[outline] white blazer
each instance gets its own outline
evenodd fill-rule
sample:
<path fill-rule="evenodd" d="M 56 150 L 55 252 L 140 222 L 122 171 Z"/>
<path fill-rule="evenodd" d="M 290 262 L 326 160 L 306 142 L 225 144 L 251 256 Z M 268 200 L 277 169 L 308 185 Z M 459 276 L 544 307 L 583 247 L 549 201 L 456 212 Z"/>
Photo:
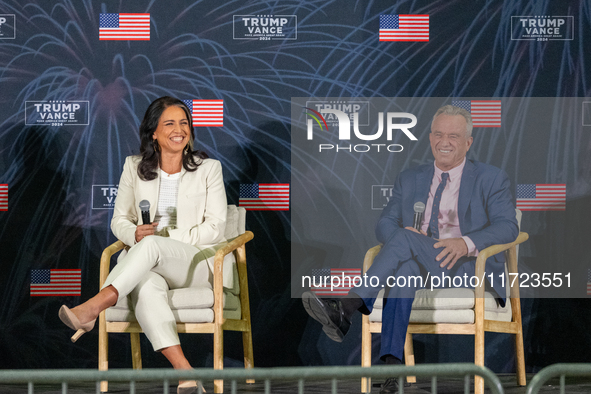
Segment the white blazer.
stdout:
<path fill-rule="evenodd" d="M 182 168 L 179 183 L 177 207 L 177 228 L 168 231 L 170 238 L 202 248 L 212 246 L 221 242 L 225 241 L 224 234 L 226 221 L 227 203 L 220 162 L 213 159 L 205 159 L 196 171 L 190 172 Z M 141 225 L 141 211 L 139 207 L 139 202 L 144 199 L 150 201 L 150 220 L 154 220 L 158 202 L 160 183 L 160 176 L 151 181 L 144 181 L 139 178 L 137 171 L 141 156 L 127 156 L 119 184 L 111 226 L 114 235 L 128 246 L 135 245 L 135 231 L 139 221 Z"/>

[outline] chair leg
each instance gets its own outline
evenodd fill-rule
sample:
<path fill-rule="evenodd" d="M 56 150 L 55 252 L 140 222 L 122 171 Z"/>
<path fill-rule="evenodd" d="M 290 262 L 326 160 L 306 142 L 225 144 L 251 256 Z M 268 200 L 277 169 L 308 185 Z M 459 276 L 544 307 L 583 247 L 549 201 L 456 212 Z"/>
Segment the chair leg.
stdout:
<path fill-rule="evenodd" d="M 517 379 L 517 384 L 520 386 L 526 386 L 526 380 L 525 363 L 524 354 L 523 333 L 521 316 L 520 299 L 511 299 L 512 306 L 514 317 L 514 321 L 518 322 L 518 331 L 515 336 L 516 365 Z"/>
<path fill-rule="evenodd" d="M 412 335 L 407 331 L 406 338 L 404 347 L 405 361 L 405 366 L 414 366 L 415 364 L 414 351 Z M 416 383 L 416 376 L 407 376 L 407 383 Z"/>
<path fill-rule="evenodd" d="M 132 359 L 133 369 L 142 369 L 141 349 L 140 344 L 140 337 L 139 333 L 130 333 L 131 350 L 132 354 Z"/>
<path fill-rule="evenodd" d="M 519 292 L 519 286 L 512 286 L 510 292 L 511 296 L 510 300 L 512 309 L 512 321 L 516 323 L 518 330 L 515 337 L 515 341 L 517 384 L 521 386 L 526 386 L 526 378 L 524 354 L 523 335 L 521 307 Z M 516 247 L 512 247 L 506 252 L 508 267 L 510 272 L 518 272 L 517 267 L 517 254 Z"/>
<path fill-rule="evenodd" d="M 516 358 L 517 380 L 517 384 L 520 386 L 526 386 L 526 380 L 525 363 L 524 356 L 523 333 L 521 327 L 519 331 L 515 336 Z"/>
<path fill-rule="evenodd" d="M 106 322 L 105 313 L 104 311 L 100 313 L 99 320 L 99 350 L 98 367 L 99 371 L 108 371 L 108 334 L 106 330 Z M 101 381 L 100 386 L 100 392 L 108 392 L 108 381 Z"/>
<path fill-rule="evenodd" d="M 361 366 L 367 368 L 371 367 L 371 359 L 372 347 L 371 334 L 369 330 L 369 317 L 366 315 L 362 315 L 362 337 L 361 360 Z M 361 389 L 362 393 L 371 393 L 371 378 L 363 377 L 361 383 Z"/>
<path fill-rule="evenodd" d="M 252 336 L 251 321 L 250 308 L 246 262 L 245 246 L 243 245 L 235 251 L 236 262 L 239 275 L 240 295 L 241 310 L 242 312 L 241 319 L 247 323 L 248 331 L 242 331 L 242 333 L 244 360 L 245 369 L 249 369 L 254 367 L 253 345 Z M 255 383 L 254 379 L 247 379 L 246 383 L 250 384 Z"/>
<path fill-rule="evenodd" d="M 525 386 L 527 383 L 525 377 L 525 359 L 523 347 L 523 328 L 521 325 L 521 313 L 519 313 L 519 330 L 515 336 L 515 362 L 517 370 L 517 384 L 520 386 Z"/>
<path fill-rule="evenodd" d="M 245 369 L 250 369 L 254 367 L 253 347 L 252 336 L 252 331 L 249 330 L 242 333 L 243 346 L 244 358 Z M 250 384 L 255 383 L 254 379 L 247 379 L 246 382 Z"/>
<path fill-rule="evenodd" d="M 475 338 L 475 365 L 484 367 L 484 331 L 483 324 L 480 328 L 476 327 Z M 484 394 L 484 380 L 479 375 L 474 377 L 475 386 L 474 393 L 477 394 Z"/>
<path fill-rule="evenodd" d="M 223 370 L 223 329 L 218 324 L 214 329 L 214 358 L 213 362 L 215 370 Z M 223 380 L 214 380 L 214 393 L 223 393 Z"/>

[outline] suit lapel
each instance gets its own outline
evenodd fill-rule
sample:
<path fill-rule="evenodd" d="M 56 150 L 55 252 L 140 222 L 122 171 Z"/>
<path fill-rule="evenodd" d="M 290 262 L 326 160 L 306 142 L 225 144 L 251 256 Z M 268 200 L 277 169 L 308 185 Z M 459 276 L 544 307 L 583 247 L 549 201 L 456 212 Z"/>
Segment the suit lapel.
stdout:
<path fill-rule="evenodd" d="M 159 189 L 160 181 L 160 169 L 156 169 L 158 174 L 157 178 L 151 181 L 144 182 L 140 181 L 143 185 L 142 190 L 142 195 L 139 197 L 142 199 L 146 199 L 151 203 L 150 210 L 150 219 L 153 223 L 158 206 Z"/>
<path fill-rule="evenodd" d="M 181 169 L 181 173 L 179 181 L 178 188 L 177 207 L 176 205 L 177 213 L 177 226 L 184 217 L 183 215 L 185 207 L 186 207 L 188 191 L 187 189 L 194 180 L 190 176 L 200 173 L 199 168 L 194 172 L 187 172 L 183 166 Z"/>
<path fill-rule="evenodd" d="M 474 185 L 476 177 L 476 168 L 472 162 L 466 159 L 466 163 L 463 170 L 460 187 L 458 201 L 458 214 L 460 229 L 463 235 L 465 233 L 465 229 L 463 228 L 465 224 L 465 218 L 468 207 L 469 206 L 471 197 L 474 191 Z"/>
<path fill-rule="evenodd" d="M 414 197 L 413 204 L 418 201 L 423 202 L 426 206 L 429 195 L 429 192 L 434 172 L 434 166 L 430 165 L 416 175 L 416 184 Z"/>

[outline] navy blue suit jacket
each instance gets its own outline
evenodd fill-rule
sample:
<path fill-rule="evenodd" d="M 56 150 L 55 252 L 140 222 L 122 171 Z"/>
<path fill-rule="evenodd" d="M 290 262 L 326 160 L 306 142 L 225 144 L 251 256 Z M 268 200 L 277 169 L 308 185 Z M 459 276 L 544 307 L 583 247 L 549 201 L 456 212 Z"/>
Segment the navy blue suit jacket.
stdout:
<path fill-rule="evenodd" d="M 461 180 L 458 203 L 458 210 L 460 229 L 463 236 L 468 236 L 474 243 L 478 250 L 482 250 L 491 245 L 509 243 L 515 240 L 519 232 L 512 195 L 510 191 L 510 182 L 506 173 L 499 168 L 476 161 L 466 160 Z M 413 206 L 418 200 L 426 204 L 434 172 L 434 165 L 431 163 L 401 172 L 395 183 L 390 201 L 383 211 L 376 228 L 376 235 L 379 242 L 386 243 L 396 230 L 405 227 L 412 227 L 414 212 Z M 504 303 L 505 291 L 498 276 L 504 274 L 504 254 L 500 253 L 488 259 L 485 268 L 487 276 L 491 271 L 494 275 L 493 287 Z"/>

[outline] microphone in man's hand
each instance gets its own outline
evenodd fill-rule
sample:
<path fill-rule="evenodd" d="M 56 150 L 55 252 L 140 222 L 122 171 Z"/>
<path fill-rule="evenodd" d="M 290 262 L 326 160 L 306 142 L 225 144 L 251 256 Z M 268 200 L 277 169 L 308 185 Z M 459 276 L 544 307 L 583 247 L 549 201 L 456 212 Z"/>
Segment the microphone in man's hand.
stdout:
<path fill-rule="evenodd" d="M 141 211 L 143 224 L 151 224 L 150 217 L 150 211 L 149 213 L 150 208 L 150 204 L 148 200 L 144 200 L 140 201 L 139 206 Z"/>
<path fill-rule="evenodd" d="M 420 231 L 422 220 L 423 222 L 423 217 L 425 209 L 425 205 L 424 203 L 419 201 L 414 204 L 414 213 L 413 226 L 416 230 Z"/>

